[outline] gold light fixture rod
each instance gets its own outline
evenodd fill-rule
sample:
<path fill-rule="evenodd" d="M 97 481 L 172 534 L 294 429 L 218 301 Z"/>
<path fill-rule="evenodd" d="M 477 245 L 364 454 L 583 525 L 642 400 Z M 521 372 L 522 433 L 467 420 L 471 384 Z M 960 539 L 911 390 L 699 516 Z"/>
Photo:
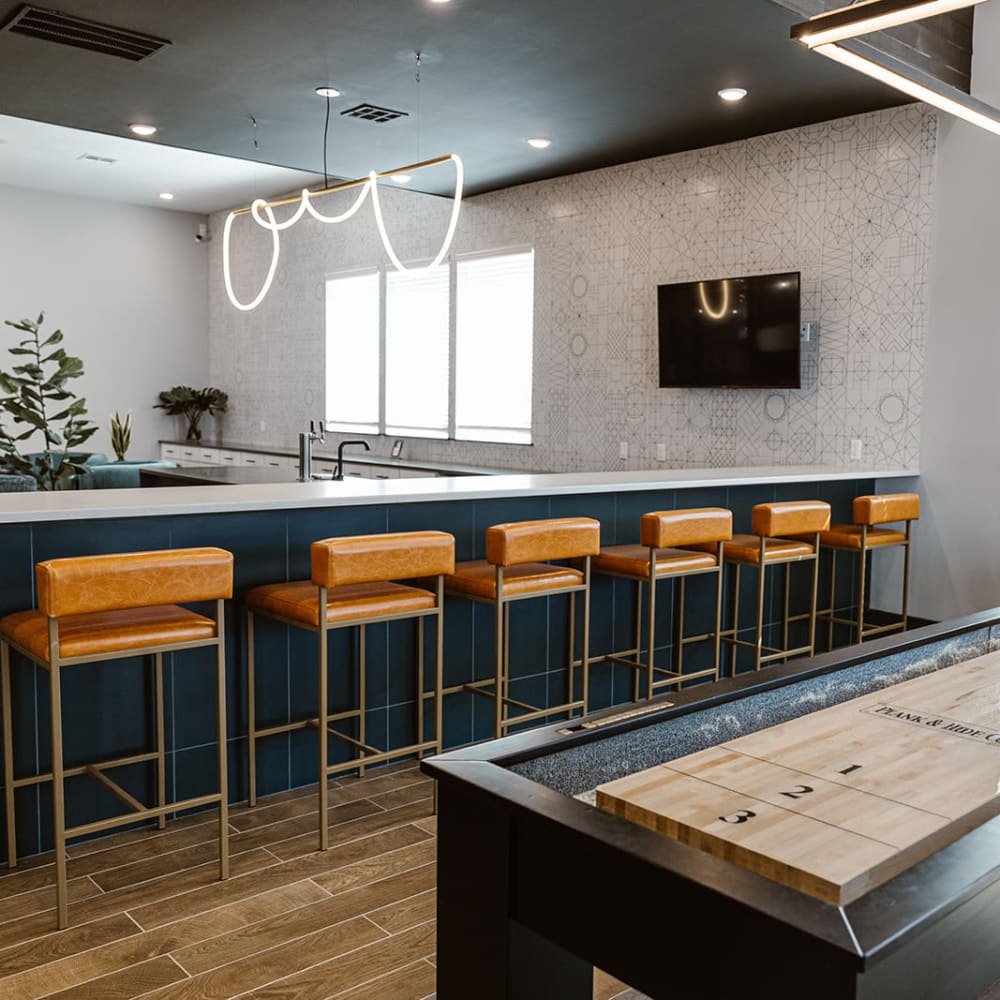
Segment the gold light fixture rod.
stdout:
<path fill-rule="evenodd" d="M 411 173 L 421 169 L 449 162 L 453 157 L 450 154 L 381 172 L 375 174 L 376 180 L 402 173 Z M 309 192 L 309 197 L 317 197 L 352 188 L 368 183 L 371 178 L 365 177 L 343 182 L 324 188 Z M 264 203 L 261 209 L 278 207 L 296 203 L 302 201 L 302 194 L 297 195 Z M 232 212 L 235 217 L 251 213 L 253 209 L 249 206 Z"/>

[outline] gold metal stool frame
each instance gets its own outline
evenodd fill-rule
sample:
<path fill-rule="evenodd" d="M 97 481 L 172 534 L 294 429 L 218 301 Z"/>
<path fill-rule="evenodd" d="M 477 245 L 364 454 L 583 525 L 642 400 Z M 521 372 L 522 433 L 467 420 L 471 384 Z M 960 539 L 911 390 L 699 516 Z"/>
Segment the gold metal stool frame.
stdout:
<path fill-rule="evenodd" d="M 47 616 L 47 656 L 40 656 L 6 634 L 0 634 L 0 682 L 2 689 L 4 736 L 4 777 L 9 868 L 16 867 L 15 789 L 52 781 L 57 923 L 60 930 L 68 926 L 68 904 L 66 844 L 69 839 L 103 832 L 144 819 L 156 819 L 158 828 L 164 829 L 167 813 L 217 804 L 219 808 L 219 840 L 220 880 L 228 879 L 228 771 L 226 741 L 224 598 L 207 596 L 213 588 L 197 592 L 200 581 L 161 588 L 149 585 L 149 566 L 155 575 L 159 563 L 183 563 L 182 578 L 201 557 L 214 564 L 212 570 L 228 560 L 228 597 L 232 592 L 232 555 L 224 550 L 207 548 L 63 559 L 39 563 L 36 572 L 49 568 L 58 572 L 71 563 L 86 564 L 93 578 L 99 578 L 105 566 L 108 574 L 121 567 L 141 575 L 147 566 L 144 588 L 157 594 L 158 604 L 132 603 L 122 609 L 120 601 L 103 602 L 98 598 L 80 597 L 88 610 L 57 616 Z M 156 694 L 156 750 L 69 768 L 63 767 L 61 671 L 67 667 L 141 656 L 153 656 Z M 212 646 L 216 647 L 217 755 L 218 792 L 166 803 L 162 654 Z M 214 626 L 215 637 L 137 646 L 79 656 L 60 656 L 60 621 L 107 613 L 136 611 L 145 608 L 155 611 L 176 611 Z M 52 740 L 52 772 L 20 778 L 14 778 L 10 649 L 49 672 Z M 132 812 L 68 828 L 65 824 L 64 779 L 84 774 L 94 778 Z M 112 768 L 151 761 L 157 761 L 157 806 L 147 807 L 103 772 Z M 171 607 L 173 603 L 194 603 L 209 600 L 216 602 L 215 620 Z M 4 622 L 28 617 L 29 611 L 5 617 Z M 39 604 L 43 604 L 43 586 L 39 583 Z M 163 596 L 172 604 L 158 603 Z"/>
<path fill-rule="evenodd" d="M 687 681 L 708 677 L 719 680 L 723 583 L 723 542 L 732 537 L 732 513 L 724 508 L 697 508 L 654 512 L 643 515 L 640 521 L 640 545 L 645 551 L 641 564 L 647 568 L 644 577 L 638 574 L 639 559 L 627 559 L 636 546 L 614 546 L 603 548 L 594 561 L 594 572 L 636 582 L 635 647 L 607 654 L 605 660 L 631 668 L 634 672 L 633 699 L 652 698 L 658 689 L 675 685 L 679 688 Z M 689 576 L 717 575 L 714 632 L 684 637 L 685 584 Z M 675 628 L 675 670 L 655 666 L 656 583 L 665 580 L 674 580 L 678 583 Z M 713 667 L 683 675 L 683 646 L 714 639 Z M 699 554 L 682 548 L 697 544 L 706 544 L 706 554 L 700 558 L 714 558 L 714 564 L 685 569 L 671 568 L 671 563 L 682 565 L 697 558 Z M 642 621 L 644 584 L 648 588 L 647 661 L 642 661 Z M 626 560 L 636 562 L 636 571 L 613 567 Z M 643 671 L 646 675 L 646 690 L 643 696 L 639 690 Z M 707 552 L 707 545 L 715 543 L 715 556 Z"/>
<path fill-rule="evenodd" d="M 722 640 L 731 645 L 730 674 L 735 675 L 737 652 L 740 647 L 754 650 L 754 670 L 773 660 L 787 661 L 790 656 L 814 653 L 817 606 L 820 532 L 829 527 L 830 506 L 822 500 L 757 504 L 752 511 L 752 535 L 738 535 L 723 545 L 724 561 L 734 565 L 732 627 L 722 632 Z M 763 645 L 765 584 L 767 567 L 785 565 L 784 592 L 784 612 L 782 622 L 782 649 Z M 739 599 L 740 569 L 744 565 L 757 567 L 755 636 L 753 642 L 739 639 Z M 810 612 L 801 616 L 789 617 L 791 564 L 811 561 L 813 565 L 811 580 Z M 809 618 L 809 643 L 789 649 L 789 624 L 800 618 Z"/>
<path fill-rule="evenodd" d="M 296 584 L 257 588 L 247 593 L 248 682 L 249 806 L 257 805 L 257 740 L 273 735 L 311 728 L 349 745 L 360 756 L 334 764 L 328 764 L 328 740 L 318 738 L 319 814 L 319 850 L 329 849 L 328 816 L 329 800 L 328 777 L 354 769 L 363 774 L 367 765 L 414 755 L 421 757 L 427 750 L 442 751 L 443 616 L 443 573 L 435 572 L 435 591 L 397 585 L 391 579 L 369 577 L 365 582 L 397 587 L 399 591 L 421 591 L 434 599 L 433 607 L 364 616 L 346 616 L 340 621 L 329 621 L 330 593 L 334 592 L 335 605 L 337 588 L 315 582 L 318 553 L 325 548 L 377 543 L 406 545 L 407 539 L 419 537 L 442 543 L 446 538 L 451 545 L 450 568 L 454 567 L 454 538 L 442 532 L 416 532 L 329 539 L 312 543 L 314 584 L 316 596 L 316 625 L 266 609 L 255 603 L 255 592 L 276 591 Z M 365 743 L 366 683 L 366 625 L 417 619 L 416 743 L 383 751 Z M 257 615 L 318 635 L 318 710 L 316 716 L 262 729 L 257 728 L 256 716 L 254 620 Z M 357 626 L 358 630 L 358 707 L 335 713 L 329 713 L 329 662 L 328 639 L 330 632 Z M 432 691 L 425 690 L 424 623 L 427 617 L 436 618 L 435 679 Z M 413 579 L 429 575 L 426 567 L 436 568 L 437 563 L 415 564 L 400 570 L 395 579 Z M 424 703 L 430 698 L 434 703 L 434 739 L 424 739 Z M 358 739 L 332 728 L 332 723 L 354 719 L 358 725 Z"/>
<path fill-rule="evenodd" d="M 568 716 L 578 710 L 587 715 L 590 658 L 589 650 L 591 557 L 599 551 L 599 522 L 589 518 L 558 518 L 493 525 L 487 529 L 487 562 L 493 566 L 493 597 L 471 592 L 463 583 L 462 569 L 485 566 L 483 560 L 457 564 L 455 575 L 446 580 L 446 592 L 450 595 L 494 606 L 494 677 L 470 681 L 443 689 L 445 695 L 465 691 L 492 699 L 494 704 L 494 737 L 501 738 L 510 727 L 564 713 Z M 511 698 L 509 692 L 510 606 L 518 601 L 569 594 L 568 621 L 568 659 L 567 700 L 563 704 L 542 708 Z M 561 567 L 549 565 L 549 560 L 581 559 L 584 569 L 569 573 L 580 573 L 580 582 L 542 587 L 521 593 L 505 592 L 505 569 L 546 571 L 557 573 Z M 583 593 L 583 614 L 580 661 L 575 660 L 575 610 L 577 593 Z M 581 667 L 582 684 L 581 697 L 575 697 L 575 669 Z M 521 715 L 509 716 L 509 707 L 521 710 Z"/>
<path fill-rule="evenodd" d="M 820 535 L 820 546 L 830 552 L 830 607 L 816 612 L 818 620 L 826 622 L 828 648 L 833 649 L 834 624 L 846 625 L 854 629 L 856 642 L 879 635 L 907 629 L 911 531 L 912 522 L 919 519 L 919 497 L 916 493 L 868 495 L 855 498 L 853 502 L 854 525 L 834 525 Z M 867 566 L 869 553 L 903 546 L 904 558 L 900 620 L 883 625 L 865 625 L 865 599 Z M 837 618 L 835 593 L 837 552 L 858 553 L 857 618 Z M 881 529 L 877 525 L 905 521 L 904 532 Z"/>

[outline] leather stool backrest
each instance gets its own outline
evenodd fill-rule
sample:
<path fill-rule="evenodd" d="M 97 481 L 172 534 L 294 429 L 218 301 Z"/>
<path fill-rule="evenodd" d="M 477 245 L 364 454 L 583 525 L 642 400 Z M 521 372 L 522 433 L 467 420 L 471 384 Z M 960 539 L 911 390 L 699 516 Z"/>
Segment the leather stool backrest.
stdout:
<path fill-rule="evenodd" d="M 582 517 L 572 517 L 508 523 L 489 527 L 486 533 L 487 560 L 493 565 L 508 566 L 531 562 L 542 562 L 596 555 L 600 552 L 600 523 L 594 519 Z"/>
<path fill-rule="evenodd" d="M 722 508 L 689 509 L 653 512 L 643 515 L 640 522 L 640 541 L 642 545 L 655 548 L 675 547 L 731 540 L 732 536 L 732 512 Z"/>
<path fill-rule="evenodd" d="M 438 531 L 418 531 L 332 538 L 313 542 L 311 549 L 312 583 L 329 588 L 359 583 L 384 582 L 453 573 L 455 564 L 453 535 Z"/>
<path fill-rule="evenodd" d="M 793 501 L 761 504 L 754 506 L 752 513 L 752 531 L 754 535 L 769 536 L 778 536 L 811 533 L 829 529 L 831 509 L 828 503 L 820 501 Z"/>
<path fill-rule="evenodd" d="M 223 599 L 233 596 L 233 555 L 223 549 L 207 547 L 54 559 L 36 564 L 36 578 L 39 610 L 51 619 L 68 615 Z"/>
<path fill-rule="evenodd" d="M 873 495 L 858 497 L 853 501 L 853 520 L 856 525 L 874 525 L 891 522 L 919 519 L 920 509 L 919 496 L 914 493 L 899 493 L 893 494 Z"/>

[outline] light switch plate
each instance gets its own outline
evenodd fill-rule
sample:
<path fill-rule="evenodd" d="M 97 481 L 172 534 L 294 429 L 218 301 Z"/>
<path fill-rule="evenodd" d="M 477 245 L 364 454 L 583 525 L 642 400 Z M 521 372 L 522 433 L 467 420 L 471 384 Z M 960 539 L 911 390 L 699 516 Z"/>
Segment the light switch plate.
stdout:
<path fill-rule="evenodd" d="M 656 448 L 656 457 L 657 461 L 662 462 L 666 461 L 667 457 L 667 451 L 665 443 L 657 443 Z"/>
<path fill-rule="evenodd" d="M 624 460 L 629 458 L 629 449 L 628 442 L 622 441 L 619 445 L 619 458 Z"/>

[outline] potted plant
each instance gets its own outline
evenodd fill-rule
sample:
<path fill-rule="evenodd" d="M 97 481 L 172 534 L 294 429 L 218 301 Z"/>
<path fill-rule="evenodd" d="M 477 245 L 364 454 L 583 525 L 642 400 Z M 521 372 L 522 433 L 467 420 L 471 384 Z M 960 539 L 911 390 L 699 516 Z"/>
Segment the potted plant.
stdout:
<path fill-rule="evenodd" d="M 189 386 L 176 386 L 159 394 L 159 402 L 153 407 L 164 409 L 168 415 L 183 415 L 188 421 L 186 437 L 189 440 L 200 440 L 202 435 L 199 425 L 202 414 L 207 413 L 212 416 L 226 411 L 228 395 L 218 388 L 210 387 L 195 389 Z"/>
<path fill-rule="evenodd" d="M 84 375 L 82 359 L 68 355 L 60 345 L 64 335 L 58 329 L 43 339 L 40 329 L 45 317 L 42 312 L 36 320 L 6 321 L 7 325 L 27 335 L 17 345 L 9 348 L 9 352 L 22 362 L 0 373 L 0 411 L 12 417 L 16 429 L 10 432 L 0 420 L 0 460 L 10 470 L 34 478 L 41 490 L 53 490 L 84 469 L 83 460 L 86 456 L 72 451 L 96 433 L 97 425 L 84 418 L 87 411 L 85 399 L 76 396 L 67 386 L 68 381 Z M 20 443 L 41 434 L 43 451 L 27 454 L 21 454 Z"/>
<path fill-rule="evenodd" d="M 118 462 L 123 462 L 131 442 L 131 410 L 127 414 L 123 420 L 116 410 L 110 421 L 110 435 L 113 449 Z"/>

